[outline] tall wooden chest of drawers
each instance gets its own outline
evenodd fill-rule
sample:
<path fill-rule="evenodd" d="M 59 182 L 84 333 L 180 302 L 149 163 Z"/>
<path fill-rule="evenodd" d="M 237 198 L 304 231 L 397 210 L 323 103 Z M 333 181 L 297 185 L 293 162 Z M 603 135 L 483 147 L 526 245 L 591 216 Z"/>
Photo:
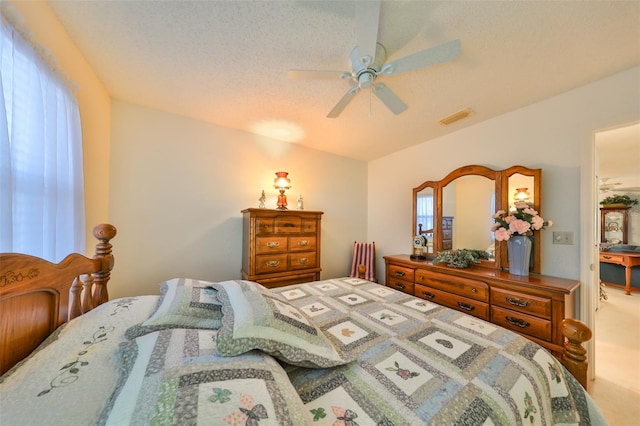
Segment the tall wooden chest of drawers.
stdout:
<path fill-rule="evenodd" d="M 516 276 L 504 271 L 474 266 L 466 269 L 460 269 L 434 264 L 429 261 L 418 261 L 410 259 L 409 255 L 384 256 L 386 267 L 386 285 L 419 297 L 469 314 L 517 332 L 543 346 L 559 357 L 562 352 L 564 337 L 561 331 L 561 324 L 564 319 L 573 317 L 576 294 L 576 289 L 581 285 L 579 281 L 534 274 L 527 276 Z"/>
<path fill-rule="evenodd" d="M 251 208 L 242 211 L 243 215 L 243 230 L 242 275 L 243 279 L 259 282 L 269 288 L 319 280 L 321 268 L 321 220 L 322 212 L 315 211 L 258 209 Z"/>

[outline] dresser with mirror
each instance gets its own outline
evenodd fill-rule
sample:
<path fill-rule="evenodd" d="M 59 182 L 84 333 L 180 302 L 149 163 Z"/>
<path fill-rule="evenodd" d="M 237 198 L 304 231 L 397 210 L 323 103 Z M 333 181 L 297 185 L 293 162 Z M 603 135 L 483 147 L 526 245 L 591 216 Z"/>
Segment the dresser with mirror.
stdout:
<path fill-rule="evenodd" d="M 542 171 L 517 165 L 500 171 L 479 165 L 469 165 L 454 170 L 440 180 L 424 182 L 413 189 L 413 207 L 412 236 L 423 236 L 427 242 L 423 260 L 407 254 L 385 256 L 386 285 L 433 302 L 465 312 L 517 332 L 540 344 L 559 357 L 565 340 L 560 325 L 565 318 L 573 318 L 579 281 L 541 275 L 542 237 L 540 231 L 534 232 L 529 275 L 524 276 L 509 274 L 506 242 L 496 242 L 490 229 L 495 211 L 513 209 L 516 201 L 524 201 L 541 214 L 541 185 Z M 481 263 L 463 269 L 450 267 L 443 263 L 434 264 L 433 259 L 443 250 L 458 250 L 463 248 L 485 251 L 486 257 Z"/>

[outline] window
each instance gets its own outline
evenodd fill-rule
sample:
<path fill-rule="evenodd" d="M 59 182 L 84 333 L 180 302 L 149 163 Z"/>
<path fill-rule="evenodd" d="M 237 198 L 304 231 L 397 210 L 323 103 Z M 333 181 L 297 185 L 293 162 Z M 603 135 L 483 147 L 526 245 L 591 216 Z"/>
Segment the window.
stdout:
<path fill-rule="evenodd" d="M 422 224 L 422 230 L 432 230 L 434 221 L 433 212 L 433 194 L 421 194 L 417 196 L 416 209 L 416 216 L 417 224 Z"/>
<path fill-rule="evenodd" d="M 35 51 L 31 45 L 12 27 L 5 20 L 0 20 L 0 246 L 0 252 L 19 252 L 41 257 L 58 263 L 69 252 L 84 252 L 85 236 L 84 195 L 81 128 L 79 111 L 75 98 L 65 83 Z"/>

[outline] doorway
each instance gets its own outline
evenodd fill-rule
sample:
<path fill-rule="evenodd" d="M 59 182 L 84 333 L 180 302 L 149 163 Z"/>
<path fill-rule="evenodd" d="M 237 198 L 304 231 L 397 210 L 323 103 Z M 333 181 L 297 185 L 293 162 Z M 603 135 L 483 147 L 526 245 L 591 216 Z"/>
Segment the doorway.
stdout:
<path fill-rule="evenodd" d="M 592 313 L 590 326 L 594 332 L 592 350 L 589 354 L 591 369 L 590 374 L 592 379 L 596 379 L 592 384 L 590 391 L 605 415 L 614 424 L 613 419 L 622 421 L 626 420 L 624 413 L 640 399 L 640 366 L 637 362 L 640 351 L 640 336 L 635 327 L 628 327 L 640 320 L 640 293 L 634 293 L 630 296 L 625 295 L 624 290 L 616 287 L 605 287 L 605 294 L 601 296 L 598 285 L 600 277 L 599 257 L 601 245 L 600 207 L 599 202 L 604 198 L 615 194 L 628 195 L 633 198 L 640 198 L 640 122 L 601 131 L 595 132 L 593 150 L 594 166 L 592 180 L 593 184 L 593 237 L 594 241 L 592 257 L 593 261 L 591 291 L 586 295 L 587 305 L 591 304 Z M 632 219 L 629 223 L 628 245 L 640 245 L 640 206 L 635 206 Z"/>

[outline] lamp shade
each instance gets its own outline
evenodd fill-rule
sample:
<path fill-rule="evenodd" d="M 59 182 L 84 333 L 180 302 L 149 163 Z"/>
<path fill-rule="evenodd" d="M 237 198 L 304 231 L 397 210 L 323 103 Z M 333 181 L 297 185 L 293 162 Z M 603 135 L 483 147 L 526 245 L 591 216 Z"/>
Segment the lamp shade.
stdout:
<path fill-rule="evenodd" d="M 530 195 L 528 191 L 528 188 L 517 188 L 515 193 L 514 196 L 514 201 L 519 202 L 525 202 L 529 201 Z"/>
<path fill-rule="evenodd" d="M 276 177 L 274 180 L 274 186 L 276 189 L 285 190 L 291 188 L 291 183 L 289 178 L 287 178 L 288 172 L 276 172 Z"/>

